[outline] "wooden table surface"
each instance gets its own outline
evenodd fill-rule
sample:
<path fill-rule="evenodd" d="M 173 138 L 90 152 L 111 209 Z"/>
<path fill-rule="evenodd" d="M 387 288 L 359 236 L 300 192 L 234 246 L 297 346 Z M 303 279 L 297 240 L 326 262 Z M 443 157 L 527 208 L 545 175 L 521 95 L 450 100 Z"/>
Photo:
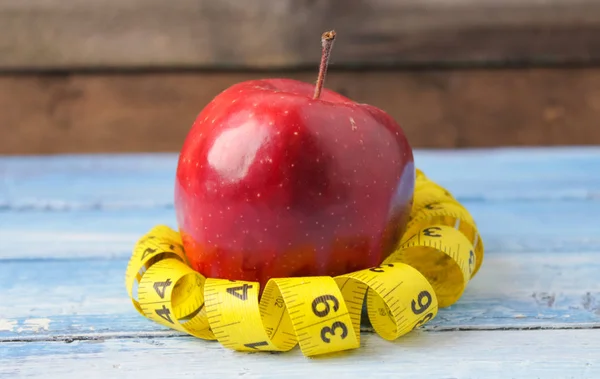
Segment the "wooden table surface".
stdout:
<path fill-rule="evenodd" d="M 470 210 L 478 224 L 487 249 L 480 273 L 470 282 L 462 298 L 453 306 L 439 311 L 438 316 L 424 327 L 390 343 L 367 331 L 362 333 L 360 349 L 327 358 L 304 358 L 298 349 L 282 354 L 247 354 L 227 350 L 217 343 L 200 340 L 167 329 L 140 316 L 129 301 L 124 284 L 125 267 L 135 241 L 156 223 L 175 225 L 172 196 L 176 154 L 27 157 L 0 157 L 0 377 L 97 378 L 237 377 L 319 377 L 337 373 L 345 377 L 520 378 L 600 378 L 600 221 L 600 148 L 562 148 L 444 151 L 416 151 L 416 163 L 430 178 L 448 188 Z"/>

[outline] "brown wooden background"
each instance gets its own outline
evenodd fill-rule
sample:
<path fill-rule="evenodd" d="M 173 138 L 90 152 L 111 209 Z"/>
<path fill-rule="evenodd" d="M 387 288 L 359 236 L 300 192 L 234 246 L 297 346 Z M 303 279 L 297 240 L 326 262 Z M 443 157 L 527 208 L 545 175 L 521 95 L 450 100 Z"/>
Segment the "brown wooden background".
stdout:
<path fill-rule="evenodd" d="M 319 37 L 324 30 L 335 29 L 338 33 L 326 86 L 353 98 L 383 108 L 400 122 L 415 147 L 471 147 L 513 145 L 600 144 L 600 0 L 176 0 L 0 0 L 0 154 L 33 154 L 87 152 L 178 151 L 196 114 L 213 96 L 235 82 L 260 77 L 288 77 L 314 82 L 320 52 Z"/>

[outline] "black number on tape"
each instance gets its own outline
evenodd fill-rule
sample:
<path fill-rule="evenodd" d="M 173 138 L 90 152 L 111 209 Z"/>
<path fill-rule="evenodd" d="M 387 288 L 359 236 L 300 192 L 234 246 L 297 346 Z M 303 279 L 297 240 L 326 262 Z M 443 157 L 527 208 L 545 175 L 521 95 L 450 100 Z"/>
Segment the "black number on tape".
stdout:
<path fill-rule="evenodd" d="M 442 237 L 442 235 L 441 234 L 437 234 L 436 231 L 441 231 L 441 228 L 439 227 L 429 227 L 423 230 L 423 234 L 426 236 L 433 237 Z"/>
<path fill-rule="evenodd" d="M 368 270 L 374 272 L 378 273 L 382 273 L 384 272 L 383 267 L 383 265 L 380 265 L 373 268 L 371 268 Z M 385 266 L 392 267 L 394 267 L 393 264 L 385 264 Z"/>
<path fill-rule="evenodd" d="M 280 308 L 283 308 L 284 306 L 284 301 L 282 297 L 280 296 L 276 298 L 275 303 L 274 305 Z"/>
<path fill-rule="evenodd" d="M 339 301 L 335 296 L 327 294 L 328 295 L 323 295 L 318 297 L 313 300 L 312 305 L 312 310 L 315 315 L 319 317 L 324 317 L 328 315 L 331 309 L 330 304 L 329 306 L 328 299 L 333 303 L 333 310 L 336 311 L 339 309 Z M 325 308 L 324 310 L 320 311 L 317 308 L 319 304 L 324 304 Z"/>
<path fill-rule="evenodd" d="M 153 254 L 157 252 L 157 249 L 147 248 L 144 251 L 140 260 L 144 260 L 147 256 Z"/>
<path fill-rule="evenodd" d="M 164 299 L 165 293 L 167 287 L 171 286 L 172 283 L 170 279 L 165 280 L 167 281 L 159 282 L 155 282 L 153 286 L 156 292 L 161 298 L 162 299 Z"/>
<path fill-rule="evenodd" d="M 268 346 L 268 342 L 266 341 L 262 341 L 260 342 L 251 343 L 247 344 L 244 344 L 244 346 L 249 348 L 256 349 L 261 346 Z"/>
<path fill-rule="evenodd" d="M 430 306 L 432 302 L 432 298 L 431 294 L 427 291 L 421 291 L 417 297 L 417 301 L 413 300 L 412 299 L 411 308 L 414 314 L 417 315 L 421 314 L 426 311 L 429 306 Z M 418 304 L 418 309 L 417 307 Z"/>
<path fill-rule="evenodd" d="M 424 206 L 424 208 L 425 208 L 429 210 L 435 210 L 442 209 L 442 208 L 439 204 L 435 203 L 431 203 Z"/>
<path fill-rule="evenodd" d="M 331 327 L 324 327 L 321 331 L 321 337 L 322 341 L 326 343 L 330 343 L 331 341 L 329 337 L 327 337 L 327 333 L 328 334 L 332 336 L 336 335 L 335 330 L 337 329 L 341 329 L 340 339 L 341 338 L 342 339 L 346 338 L 348 334 L 348 330 L 346 326 L 343 322 L 337 321 L 333 323 Z"/>
<path fill-rule="evenodd" d="M 271 337 L 273 333 L 274 329 L 273 327 L 266 327 L 265 330 L 266 332 L 268 337 Z"/>
<path fill-rule="evenodd" d="M 421 326 L 432 319 L 433 317 L 433 313 L 428 313 L 420 320 L 416 323 L 413 329 L 415 329 L 420 326 Z"/>
<path fill-rule="evenodd" d="M 174 323 L 170 316 L 170 310 L 164 305 L 163 304 L 162 308 L 158 309 L 155 310 L 156 314 L 168 322 L 172 324 L 174 324 Z"/>
<path fill-rule="evenodd" d="M 247 300 L 248 296 L 248 289 L 252 288 L 252 285 L 244 284 L 242 286 L 232 287 L 230 287 L 226 289 L 227 293 L 228 293 L 244 301 Z"/>
<path fill-rule="evenodd" d="M 471 273 L 473 268 L 475 257 L 474 252 L 471 250 L 470 249 L 469 256 L 469 270 Z"/>

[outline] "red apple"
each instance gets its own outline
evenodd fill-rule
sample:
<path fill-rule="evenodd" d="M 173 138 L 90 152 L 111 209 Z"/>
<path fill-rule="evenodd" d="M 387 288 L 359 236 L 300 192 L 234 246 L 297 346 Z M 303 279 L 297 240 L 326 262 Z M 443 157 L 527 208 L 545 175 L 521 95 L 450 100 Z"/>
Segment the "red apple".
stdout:
<path fill-rule="evenodd" d="M 322 88 L 331 44 L 335 35 L 324 33 L 324 51 L 319 78 L 316 85 L 289 79 L 250 80 L 233 85 L 216 96 L 198 115 L 183 145 L 178 162 L 175 191 L 175 210 L 186 253 L 192 268 L 208 277 L 255 281 L 264 286 L 271 277 L 338 275 L 378 265 L 394 248 L 405 228 L 412 204 L 415 174 L 412 149 L 401 127 L 384 111 L 373 106 L 356 102 L 333 91 Z"/>

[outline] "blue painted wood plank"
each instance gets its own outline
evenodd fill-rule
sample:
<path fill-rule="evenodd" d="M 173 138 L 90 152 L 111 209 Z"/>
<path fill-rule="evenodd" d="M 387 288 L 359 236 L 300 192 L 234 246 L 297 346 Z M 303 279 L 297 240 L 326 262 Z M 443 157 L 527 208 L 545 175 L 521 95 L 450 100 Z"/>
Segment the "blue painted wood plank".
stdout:
<path fill-rule="evenodd" d="M 163 207 L 172 207 L 174 178 L 177 161 L 177 154 L 136 154 L 132 155 L 96 155 L 37 157 L 0 157 L 0 210 L 42 210 L 125 209 Z M 567 148 L 535 148 L 434 151 L 430 150 L 415 150 L 416 165 L 424 170 L 432 179 L 445 186 L 461 200 L 469 199 L 483 201 L 520 200 L 600 200 L 600 147 L 571 147 Z"/>
<path fill-rule="evenodd" d="M 423 168 L 431 178 L 455 192 L 462 199 L 478 199 L 482 201 L 519 200 L 525 201 L 538 199 L 553 200 L 600 200 L 600 147 L 514 148 L 449 150 L 426 150 L 416 154 L 417 165 Z"/>
<path fill-rule="evenodd" d="M 138 315 L 126 296 L 123 281 L 126 259 L 136 238 L 156 223 L 174 224 L 172 204 L 172 185 L 176 159 L 174 154 L 111 156 L 0 157 L 0 360 L 0 374 L 49 377 L 111 376 L 129 374 L 161 377 L 199 372 L 223 376 L 227 374 L 281 377 L 281 373 L 301 376 L 352 372 L 363 378 L 382 373 L 398 377 L 432 376 L 453 377 L 598 377 L 599 330 L 508 331 L 503 329 L 552 328 L 600 328 L 600 259 L 600 228 L 594 217 L 600 210 L 600 148 L 557 148 L 553 149 L 510 149 L 455 151 L 417 151 L 417 164 L 433 179 L 450 189 L 463 201 L 477 221 L 486 244 L 486 262 L 457 304 L 444 310 L 421 332 L 414 332 L 392 344 L 370 334 L 363 334 L 363 347 L 337 366 L 314 359 L 310 364 L 296 351 L 287 355 L 249 355 L 230 352 L 219 345 L 190 338 L 134 338 L 141 335 L 161 337 L 179 335 Z M 435 356 L 435 366 L 413 365 L 428 360 L 428 352 Z M 211 363 L 225 360 L 241 364 L 215 365 Z M 70 343 L 48 342 L 49 338 L 76 342 Z M 91 342 L 76 341 L 80 338 L 94 338 Z"/>
<path fill-rule="evenodd" d="M 502 331 L 436 332 L 416 332 L 395 342 L 388 342 L 374 335 L 362 334 L 361 348 L 335 355 L 309 359 L 302 356 L 298 349 L 282 354 L 244 353 L 230 351 L 215 343 L 208 343 L 189 338 L 103 339 L 91 341 L 16 343 L 10 343 L 8 349 L 0 350 L 0 376 L 12 377 L 76 379 L 83 377 L 88 379 L 122 377 L 153 379 L 190 377 L 228 378 L 232 377 L 273 378 L 349 377 L 358 378 L 448 378 L 531 379 L 600 378 L 600 330 L 553 330 L 549 331 Z"/>
<path fill-rule="evenodd" d="M 0 213 L 0 259 L 15 258 L 59 258 L 90 257 L 99 258 L 128 256 L 136 240 L 156 224 L 166 224 L 176 228 L 174 209 L 147 208 L 143 209 L 60 212 L 14 212 Z M 600 201 L 538 201 L 534 202 L 506 201 L 500 203 L 468 200 L 463 203 L 475 218 L 485 244 L 486 253 L 545 251 L 600 252 L 600 226 L 596 219 L 600 211 Z"/>
<path fill-rule="evenodd" d="M 460 301 L 451 307 L 440 310 L 438 316 L 425 328 L 449 330 L 460 328 L 472 329 L 477 328 L 490 329 L 552 327 L 600 327 L 600 263 L 598 252 L 582 253 L 514 253 L 498 252 L 488 256 L 480 272 L 470 283 Z M 0 281 L 0 341 L 44 336 L 113 335 L 170 330 L 144 318 L 135 311 L 126 294 L 124 284 L 125 259 L 91 259 L 49 260 L 0 260 L 1 273 Z"/>

